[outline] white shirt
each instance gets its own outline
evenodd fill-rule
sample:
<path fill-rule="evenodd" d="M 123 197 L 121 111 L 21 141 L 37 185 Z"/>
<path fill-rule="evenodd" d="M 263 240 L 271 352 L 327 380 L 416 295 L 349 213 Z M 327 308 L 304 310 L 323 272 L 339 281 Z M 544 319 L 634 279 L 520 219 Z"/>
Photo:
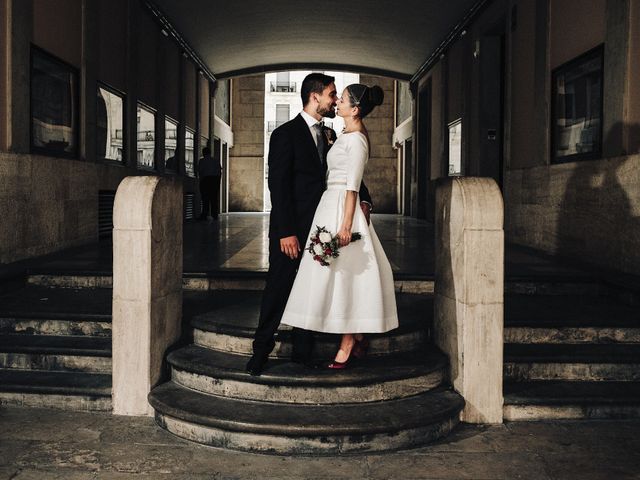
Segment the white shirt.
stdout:
<path fill-rule="evenodd" d="M 304 119 L 310 129 L 311 135 L 317 148 L 317 145 L 318 139 L 316 134 L 315 125 L 320 123 L 320 122 L 303 110 L 301 113 L 302 118 Z"/>

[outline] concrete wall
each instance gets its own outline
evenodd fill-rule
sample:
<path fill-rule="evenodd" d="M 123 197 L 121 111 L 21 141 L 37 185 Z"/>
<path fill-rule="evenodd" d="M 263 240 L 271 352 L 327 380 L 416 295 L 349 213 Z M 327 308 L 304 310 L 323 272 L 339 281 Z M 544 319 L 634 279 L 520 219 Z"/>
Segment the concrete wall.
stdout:
<path fill-rule="evenodd" d="M 563 1 L 497 0 L 489 5 L 456 42 L 446 50 L 443 58 L 413 86 L 419 89 L 431 76 L 434 96 L 432 120 L 442 110 L 446 121 L 463 117 L 463 170 L 468 176 L 483 168 L 479 164 L 482 131 L 476 117 L 481 114 L 478 91 L 482 51 L 473 55 L 484 36 L 504 36 L 505 51 L 504 80 L 504 145 L 503 190 L 505 201 L 505 232 L 507 241 L 618 270 L 640 273 L 640 184 L 640 54 L 640 0 L 569 0 Z M 551 70 L 604 43 L 603 154 L 601 159 L 552 165 L 549 159 L 551 90 Z M 442 123 L 432 138 L 432 176 L 443 175 L 437 167 L 446 159 L 446 136 L 438 138 L 447 126 Z"/>
<path fill-rule="evenodd" d="M 232 127 L 234 131 L 234 144 L 229 153 L 229 212 L 240 212 L 263 211 L 264 146 L 264 75 L 248 76 L 233 80 L 232 99 Z"/>
<path fill-rule="evenodd" d="M 606 10 L 607 0 L 562 0 L 550 2 L 549 28 L 550 48 L 550 68 L 554 69 L 604 42 L 606 29 Z"/>
<path fill-rule="evenodd" d="M 631 153 L 636 152 L 640 152 L 640 132 L 637 127 L 640 126 L 640 22 L 640 0 L 634 0 L 631 4 L 629 19 L 630 33 L 630 43 L 628 51 L 628 60 L 630 65 L 629 72 L 627 79 L 628 97 L 627 120 L 629 128 L 625 139 L 627 151 Z"/>
<path fill-rule="evenodd" d="M 0 82 L 0 119 L 7 119 L 8 99 L 8 86 L 7 82 L 9 65 L 7 64 L 9 43 L 10 36 L 8 6 L 9 0 L 0 0 L 0 78 L 5 80 Z M 0 150 L 6 150 L 8 147 L 8 124 L 4 121 L 0 121 Z"/>
<path fill-rule="evenodd" d="M 568 163 L 564 164 L 512 170 L 507 172 L 505 185 L 507 238 L 512 242 L 537 248 L 549 252 L 622 271 L 640 273 L 640 188 L 640 154 L 597 161 Z"/>
<path fill-rule="evenodd" d="M 56 250 L 97 240 L 98 228 L 98 190 L 115 191 L 120 181 L 127 175 L 136 175 L 135 170 L 131 169 L 87 162 L 27 154 L 0 153 L 0 216 L 3 220 L 0 232 L 0 263 L 6 263 L 33 256 L 45 254 Z"/>
<path fill-rule="evenodd" d="M 2 221 L 0 232 L 0 263 L 6 263 L 98 240 L 98 194 L 100 190 L 115 191 L 122 178 L 131 175 L 164 174 L 164 113 L 168 113 L 180 122 L 182 135 L 177 147 L 184 148 L 184 127 L 186 112 L 191 115 L 190 125 L 195 127 L 196 103 L 196 84 L 198 80 L 192 59 L 182 57 L 175 43 L 164 37 L 142 4 L 136 1 L 115 0 L 0 0 L 0 97 L 0 217 Z M 72 159 L 30 153 L 30 47 L 32 43 L 76 67 L 79 72 L 79 147 L 77 157 Z M 124 93 L 126 134 L 125 162 L 121 164 L 96 159 L 96 96 L 99 81 Z M 138 170 L 136 163 L 136 103 L 143 100 L 156 110 L 156 172 Z M 197 179 L 179 175 L 185 191 L 195 193 L 198 206 Z M 185 84 L 185 73 L 191 71 L 189 89 Z M 203 122 L 201 127 L 211 130 L 213 122 Z M 163 48 L 142 48 L 152 44 Z M 201 93 L 206 94 L 209 89 L 201 87 Z"/>
<path fill-rule="evenodd" d="M 506 240 L 555 254 L 622 271 L 640 273 L 640 159 L 640 126 L 636 123 L 640 110 L 634 96 L 637 83 L 638 51 L 640 44 L 633 35 L 637 28 L 633 21 L 640 2 L 631 2 L 631 11 L 626 10 L 630 3 L 593 0 L 589 2 L 552 2 L 545 17 L 543 1 L 534 6 L 525 1 L 518 2 L 518 26 L 512 37 L 513 46 L 512 59 L 511 139 L 510 168 L 505 172 Z M 552 69 L 601 44 L 605 42 L 603 159 L 551 165 L 548 151 L 548 121 L 549 91 L 541 99 L 541 83 L 550 78 Z M 548 48 L 530 48 L 546 44 Z"/>
<path fill-rule="evenodd" d="M 535 88 L 536 81 L 535 72 L 536 64 L 531 60 L 535 57 L 536 45 L 536 2 L 521 2 L 517 3 L 516 18 L 517 29 L 511 36 L 511 53 L 510 57 L 511 77 L 510 87 L 513 100 L 510 104 L 511 113 L 510 134 L 510 150 L 513 154 L 507 157 L 507 168 L 519 168 L 536 165 L 536 162 L 546 164 L 545 158 L 536 158 L 534 145 L 535 138 L 532 133 L 535 129 L 534 112 L 536 103 Z"/>

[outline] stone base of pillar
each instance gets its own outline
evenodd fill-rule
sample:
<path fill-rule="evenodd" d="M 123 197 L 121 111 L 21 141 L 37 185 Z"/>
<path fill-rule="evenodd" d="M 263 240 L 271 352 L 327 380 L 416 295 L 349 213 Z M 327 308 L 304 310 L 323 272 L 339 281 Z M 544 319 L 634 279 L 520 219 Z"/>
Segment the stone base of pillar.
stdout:
<path fill-rule="evenodd" d="M 113 339 L 113 410 L 116 415 L 152 415 L 153 411 L 147 400 L 148 392 L 161 381 L 163 359 L 167 348 L 179 339 L 182 313 L 182 184 L 176 181 L 153 176 L 125 177 L 117 191 L 114 207 L 113 256 L 113 300 L 112 317 Z"/>
<path fill-rule="evenodd" d="M 461 177 L 443 180 L 438 186 L 436 205 L 436 245 L 434 342 L 450 357 L 452 385 L 465 399 L 466 405 L 460 420 L 471 423 L 501 423 L 503 419 L 503 315 L 504 289 L 504 252 L 503 203 L 499 188 L 492 178 Z"/>

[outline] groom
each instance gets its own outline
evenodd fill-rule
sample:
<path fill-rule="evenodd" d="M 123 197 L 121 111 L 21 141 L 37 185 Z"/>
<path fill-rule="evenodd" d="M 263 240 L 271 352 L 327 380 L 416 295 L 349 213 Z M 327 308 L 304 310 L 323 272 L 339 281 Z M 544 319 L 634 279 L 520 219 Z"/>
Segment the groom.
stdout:
<path fill-rule="evenodd" d="M 326 130 L 320 122 L 323 117 L 334 118 L 337 95 L 334 77 L 318 73 L 311 73 L 305 78 L 301 87 L 303 111 L 292 120 L 275 129 L 271 135 L 268 160 L 269 174 L 268 182 L 272 203 L 269 232 L 269 266 L 258 325 L 253 342 L 253 355 L 245 368 L 250 375 L 260 375 L 275 344 L 274 339 L 294 281 L 316 208 L 326 187 L 326 157 L 329 146 Z M 292 334 L 292 361 L 312 367 L 313 332 L 294 327 Z M 361 206 L 368 220 L 372 200 L 363 182 L 360 188 Z"/>

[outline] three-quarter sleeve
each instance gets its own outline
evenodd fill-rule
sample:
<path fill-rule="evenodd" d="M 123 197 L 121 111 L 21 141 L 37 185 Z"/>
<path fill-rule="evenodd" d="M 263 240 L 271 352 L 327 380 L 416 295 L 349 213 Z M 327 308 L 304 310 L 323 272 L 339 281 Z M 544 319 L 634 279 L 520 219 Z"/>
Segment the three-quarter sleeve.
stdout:
<path fill-rule="evenodd" d="M 347 166 L 347 178 L 346 189 L 358 192 L 360 189 L 365 166 L 368 160 L 369 150 L 367 138 L 363 134 L 357 133 L 349 134 L 348 142 L 346 148 L 348 157 Z"/>

